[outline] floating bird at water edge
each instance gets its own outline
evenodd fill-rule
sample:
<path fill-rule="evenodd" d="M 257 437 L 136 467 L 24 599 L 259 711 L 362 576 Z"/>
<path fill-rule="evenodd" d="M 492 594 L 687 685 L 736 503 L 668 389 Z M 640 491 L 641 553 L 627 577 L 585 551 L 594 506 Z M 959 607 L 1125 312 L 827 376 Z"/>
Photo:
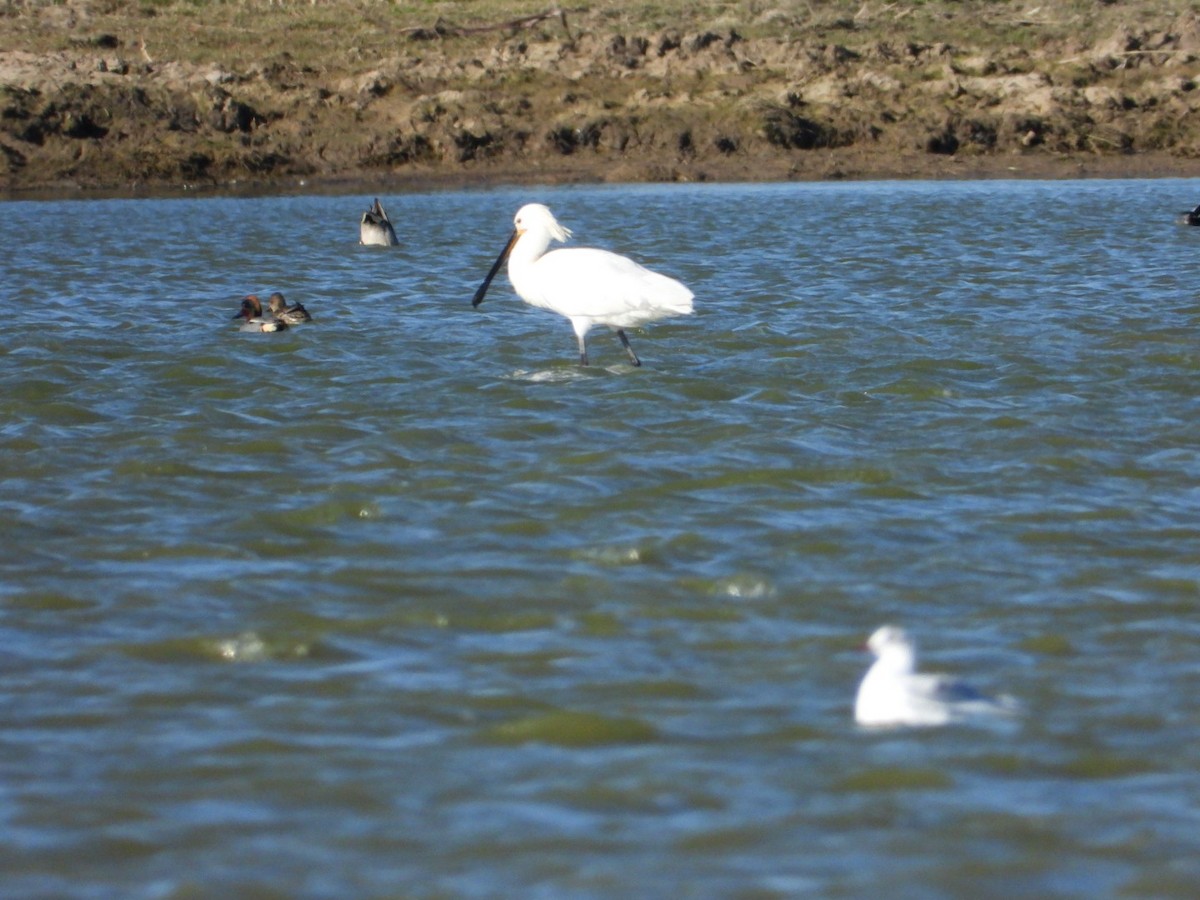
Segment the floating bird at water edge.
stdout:
<path fill-rule="evenodd" d="M 380 201 L 376 198 L 372 207 L 363 213 L 360 222 L 360 243 L 364 245 L 393 246 L 399 243 L 393 227 Z"/>
<path fill-rule="evenodd" d="M 567 248 L 546 252 L 552 240 L 565 241 L 572 232 L 560 225 L 546 206 L 539 204 L 523 205 L 514 218 L 514 232 L 473 297 L 472 305 L 478 308 L 499 268 L 508 260 L 508 274 L 514 290 L 528 305 L 551 310 L 569 319 L 577 337 L 581 366 L 589 365 L 585 338 L 592 326 L 603 325 L 615 331 L 634 366 L 642 365 L 623 330 L 672 316 L 690 314 L 693 310 L 693 293 L 680 282 L 647 269 L 625 257 L 601 249 Z"/>
<path fill-rule="evenodd" d="M 275 292 L 270 295 L 268 309 L 272 317 L 289 325 L 294 325 L 312 321 L 312 317 L 303 305 L 298 302 L 289 306 L 283 294 L 279 292 Z"/>
<path fill-rule="evenodd" d="M 1200 226 L 1200 204 L 1198 206 L 1189 211 L 1180 214 L 1180 223 L 1192 226 Z"/>
<path fill-rule="evenodd" d="M 916 673 L 916 647 L 902 628 L 886 625 L 873 632 L 866 646 L 877 658 L 860 683 L 855 704 L 855 717 L 858 724 L 872 726 L 937 726 L 989 714 L 1013 714 L 1017 705 L 1009 698 L 993 699 L 949 675 Z"/>
<path fill-rule="evenodd" d="M 286 323 L 270 315 L 264 316 L 259 298 L 253 294 L 249 294 L 243 299 L 239 311 L 231 318 L 236 319 L 244 318 L 246 320 L 240 327 L 240 331 L 270 333 L 284 330 L 288 327 Z"/>

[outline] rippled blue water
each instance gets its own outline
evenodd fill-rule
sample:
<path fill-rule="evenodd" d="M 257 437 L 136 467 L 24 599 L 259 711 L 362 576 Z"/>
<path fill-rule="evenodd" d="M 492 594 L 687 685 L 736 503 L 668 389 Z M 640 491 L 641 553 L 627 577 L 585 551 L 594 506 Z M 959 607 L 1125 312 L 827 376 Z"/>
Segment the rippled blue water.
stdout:
<path fill-rule="evenodd" d="M 1 203 L 0 542 L 0 863 L 6 896 L 133 897 L 252 896 L 1193 896 L 1200 873 L 1200 519 L 1200 231 L 1172 222 L 1200 193 L 1189 180 L 518 189 L 383 196 L 403 243 L 392 251 L 355 245 L 367 195 Z M 608 332 L 591 334 L 592 368 L 579 370 L 569 324 L 518 302 L 502 277 L 478 312 L 469 301 L 523 201 L 546 201 L 577 240 L 630 254 L 694 288 L 697 314 L 630 334 L 645 366 L 633 370 Z M 863 731 L 851 719 L 866 634 L 892 620 L 921 640 L 925 667 L 958 672 L 1023 703 L 1017 721 L 912 731 Z M 229 319 L 249 290 L 302 300 L 317 321 L 278 335 L 241 335 Z"/>

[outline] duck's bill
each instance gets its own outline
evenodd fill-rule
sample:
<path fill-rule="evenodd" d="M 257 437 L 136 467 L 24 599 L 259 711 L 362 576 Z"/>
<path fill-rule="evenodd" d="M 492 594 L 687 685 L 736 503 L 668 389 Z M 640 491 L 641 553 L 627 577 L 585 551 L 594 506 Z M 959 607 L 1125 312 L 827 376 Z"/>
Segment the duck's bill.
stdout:
<path fill-rule="evenodd" d="M 519 237 L 519 233 L 515 230 L 506 245 L 493 264 L 482 283 L 475 293 L 472 302 L 472 307 L 478 307 L 482 302 L 491 283 L 508 256 Z"/>

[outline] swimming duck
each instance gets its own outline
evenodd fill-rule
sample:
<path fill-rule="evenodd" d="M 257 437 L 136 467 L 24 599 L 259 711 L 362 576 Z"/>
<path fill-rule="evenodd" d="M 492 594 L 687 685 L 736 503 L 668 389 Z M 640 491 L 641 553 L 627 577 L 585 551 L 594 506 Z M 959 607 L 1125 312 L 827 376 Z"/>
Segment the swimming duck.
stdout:
<path fill-rule="evenodd" d="M 270 316 L 264 316 L 259 298 L 253 294 L 249 294 L 243 299 L 240 310 L 232 319 L 244 318 L 246 320 L 240 327 L 240 331 L 268 333 L 286 330 L 287 324 Z"/>
<path fill-rule="evenodd" d="M 301 303 L 296 303 L 289 307 L 283 293 L 275 292 L 270 295 L 269 302 L 269 314 L 274 318 L 288 325 L 294 325 L 312 321 L 312 317 Z"/>
<path fill-rule="evenodd" d="M 1200 226 L 1200 205 L 1190 211 L 1181 214 L 1180 223 L 1192 226 Z"/>
<path fill-rule="evenodd" d="M 391 222 L 377 197 L 372 207 L 362 215 L 360 223 L 360 244 L 367 245 L 393 246 L 398 243 L 397 237 Z"/>
<path fill-rule="evenodd" d="M 887 624 L 873 632 L 866 646 L 877 658 L 860 683 L 855 704 L 855 718 L 858 724 L 872 726 L 939 726 L 980 715 L 1015 712 L 1015 706 L 1011 698 L 993 699 L 954 677 L 942 674 L 921 674 L 916 672 L 916 647 L 903 628 Z"/>
<path fill-rule="evenodd" d="M 566 242 L 572 232 L 560 225 L 546 205 L 528 204 L 516 212 L 513 234 L 473 297 L 472 305 L 478 308 L 499 269 L 507 259 L 509 279 L 516 293 L 529 305 L 556 312 L 570 320 L 577 339 L 580 365 L 589 365 L 585 336 L 592 327 L 600 324 L 614 331 L 633 366 L 642 364 L 633 350 L 624 329 L 638 327 L 669 316 L 690 314 L 693 310 L 693 292 L 677 280 L 649 270 L 629 258 L 602 249 L 570 248 L 547 251 L 552 241 Z"/>

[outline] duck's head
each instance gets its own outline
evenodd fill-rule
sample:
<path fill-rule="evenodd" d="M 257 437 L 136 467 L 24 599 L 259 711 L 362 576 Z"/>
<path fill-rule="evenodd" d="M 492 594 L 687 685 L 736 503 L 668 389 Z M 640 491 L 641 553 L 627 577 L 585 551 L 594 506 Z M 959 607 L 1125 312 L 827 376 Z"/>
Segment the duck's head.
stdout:
<path fill-rule="evenodd" d="M 248 294 L 242 301 L 240 309 L 232 318 L 236 319 L 243 318 L 247 319 L 262 316 L 262 307 L 259 298 L 254 294 Z"/>

